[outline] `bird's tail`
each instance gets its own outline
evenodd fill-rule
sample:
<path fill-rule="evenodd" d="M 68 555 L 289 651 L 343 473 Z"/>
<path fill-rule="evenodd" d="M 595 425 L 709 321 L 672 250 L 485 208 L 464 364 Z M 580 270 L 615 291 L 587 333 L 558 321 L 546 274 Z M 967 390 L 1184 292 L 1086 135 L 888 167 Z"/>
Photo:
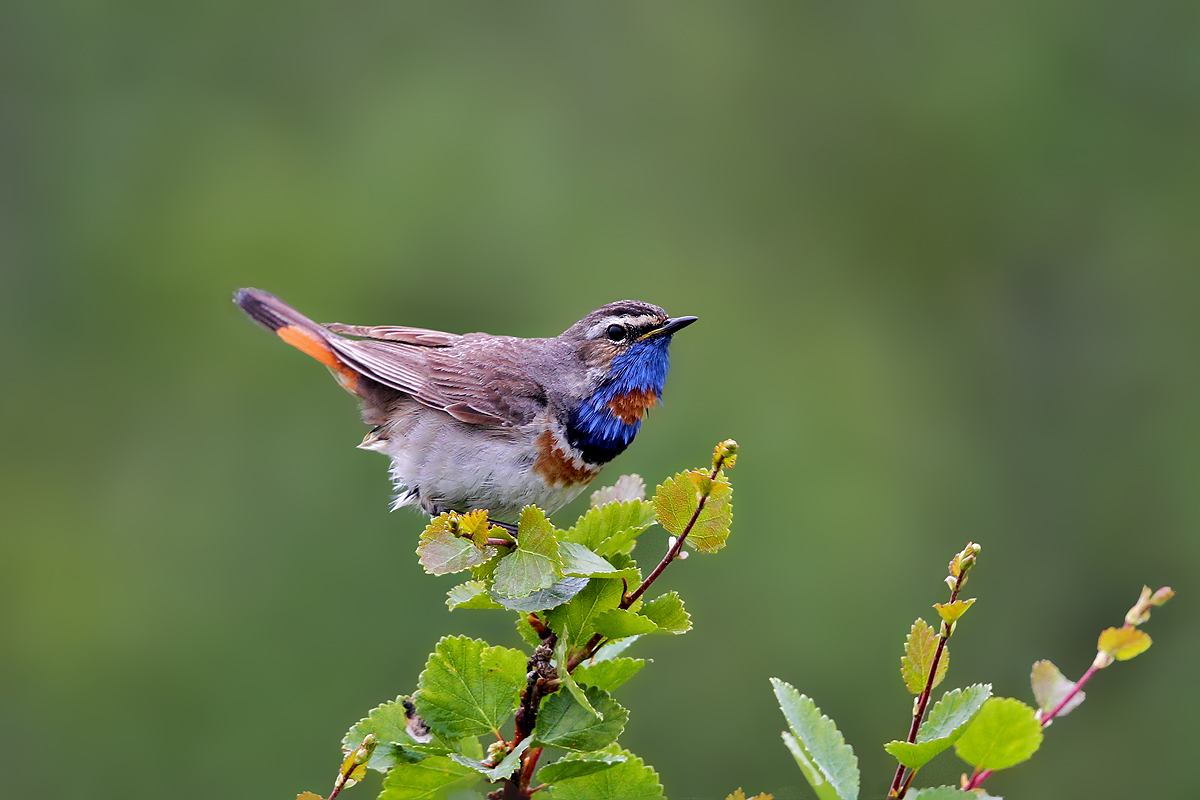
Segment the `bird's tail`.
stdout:
<path fill-rule="evenodd" d="M 328 367 L 342 386 L 352 393 L 358 394 L 359 372 L 344 362 L 329 344 L 329 339 L 336 335 L 271 294 L 252 288 L 243 288 L 234 293 L 234 302 L 254 320 L 275 333 L 279 338 Z"/>

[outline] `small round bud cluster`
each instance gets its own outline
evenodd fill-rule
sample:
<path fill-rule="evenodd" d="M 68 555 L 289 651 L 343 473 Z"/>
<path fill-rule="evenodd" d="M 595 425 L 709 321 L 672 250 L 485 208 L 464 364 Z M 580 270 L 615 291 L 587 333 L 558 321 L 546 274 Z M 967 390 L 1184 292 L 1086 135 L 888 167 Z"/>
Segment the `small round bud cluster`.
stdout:
<path fill-rule="evenodd" d="M 1152 593 L 1148 586 L 1144 586 L 1138 601 L 1128 612 L 1125 619 L 1126 626 L 1136 626 L 1142 624 L 1150 619 L 1150 607 L 1163 605 L 1174 596 L 1175 592 L 1169 587 L 1163 587 Z"/>
<path fill-rule="evenodd" d="M 738 445 L 735 440 L 729 439 L 718 444 L 715 449 L 713 455 L 713 469 L 720 467 L 730 468 L 734 466 L 738 449 Z"/>
<path fill-rule="evenodd" d="M 949 576 L 946 580 L 947 584 L 953 589 L 956 584 L 965 583 L 965 575 L 974 565 L 977 557 L 981 550 L 980 544 L 969 543 L 962 552 L 956 554 L 949 564 Z"/>
<path fill-rule="evenodd" d="M 493 766 L 500 763 L 508 753 L 508 748 L 505 742 L 497 741 L 489 744 L 485 764 Z"/>

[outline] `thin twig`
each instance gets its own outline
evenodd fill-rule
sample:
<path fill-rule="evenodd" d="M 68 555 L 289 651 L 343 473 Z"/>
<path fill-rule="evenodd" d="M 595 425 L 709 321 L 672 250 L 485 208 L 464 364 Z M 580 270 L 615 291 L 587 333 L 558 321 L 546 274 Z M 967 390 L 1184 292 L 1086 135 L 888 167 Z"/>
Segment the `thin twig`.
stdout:
<path fill-rule="evenodd" d="M 1058 704 L 1046 715 L 1041 719 L 1041 726 L 1044 728 L 1054 719 L 1077 693 L 1081 690 L 1083 686 L 1100 668 L 1098 664 L 1093 663 L 1084 674 Z"/>
<path fill-rule="evenodd" d="M 694 527 L 711 494 L 713 484 L 727 460 L 727 454 L 720 454 L 717 459 L 708 480 L 706 492 L 701 495 L 696 509 L 678 538 L 661 561 L 633 592 L 623 596 L 618 608 L 627 609 L 637 601 L 662 573 L 670 563 L 678 557 L 686 539 Z M 584 647 L 570 657 L 567 664 L 567 671 L 572 673 L 579 664 L 593 656 L 605 638 L 600 634 L 595 634 Z"/>
<path fill-rule="evenodd" d="M 930 668 L 927 680 L 914 711 L 907 742 L 915 743 L 920 725 L 923 720 L 935 682 L 938 666 L 951 633 L 949 623 L 943 621 L 941 635 Z M 908 780 L 904 782 L 904 774 L 906 767 L 899 763 L 889 793 L 890 797 L 903 798 L 916 770 L 908 776 Z M 955 603 L 966 576 L 967 570 L 960 567 L 958 576 L 951 593 L 950 604 Z"/>
<path fill-rule="evenodd" d="M 521 773 L 518 787 L 526 797 L 530 797 L 537 789 L 528 788 L 531 783 L 537 763 L 544 749 L 540 747 L 530 749 L 525 755 L 523 760 L 524 764 Z"/>
<path fill-rule="evenodd" d="M 554 675 L 551 659 L 557 638 L 553 631 L 543 626 L 544 634 L 539 630 L 542 640 L 527 663 L 527 685 L 521 696 L 515 720 L 515 728 L 510 750 L 532 734 L 536 724 L 538 708 L 542 698 L 549 692 Z M 542 752 L 542 748 L 532 748 L 522 756 L 520 765 L 509 778 L 505 779 L 502 796 L 507 800 L 511 797 L 515 800 L 531 796 L 529 785 L 537 762 Z"/>
<path fill-rule="evenodd" d="M 725 462 L 725 455 L 718 458 L 707 483 L 707 488 L 705 492 L 700 498 L 696 509 L 684 529 L 666 555 L 651 573 L 634 592 L 628 595 L 621 601 L 620 608 L 627 609 L 639 598 L 678 555 L 681 550 L 688 535 L 698 520 L 712 491 L 712 487 Z"/>
<path fill-rule="evenodd" d="M 1101 668 L 1094 662 L 1057 705 L 1041 719 L 1040 724 L 1043 729 L 1050 723 L 1093 676 Z M 976 768 L 966 786 L 964 786 L 964 791 L 977 788 L 992 774 L 993 770 L 986 770 L 980 771 Z"/>

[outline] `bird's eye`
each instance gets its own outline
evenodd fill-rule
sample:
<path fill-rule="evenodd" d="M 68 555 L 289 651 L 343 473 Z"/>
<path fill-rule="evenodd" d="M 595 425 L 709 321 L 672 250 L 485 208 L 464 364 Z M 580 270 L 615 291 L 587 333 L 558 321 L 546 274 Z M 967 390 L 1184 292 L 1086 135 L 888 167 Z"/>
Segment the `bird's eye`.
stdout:
<path fill-rule="evenodd" d="M 623 341 L 627 335 L 627 330 L 623 325 L 617 324 L 612 324 L 607 328 L 606 333 L 607 338 L 615 342 Z"/>

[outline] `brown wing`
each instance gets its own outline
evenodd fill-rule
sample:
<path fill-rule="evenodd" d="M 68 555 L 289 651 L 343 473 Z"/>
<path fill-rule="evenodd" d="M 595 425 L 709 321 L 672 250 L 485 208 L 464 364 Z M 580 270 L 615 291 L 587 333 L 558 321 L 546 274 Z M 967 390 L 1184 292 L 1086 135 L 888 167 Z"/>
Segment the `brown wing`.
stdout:
<path fill-rule="evenodd" d="M 464 336 L 416 328 L 319 325 L 272 295 L 255 289 L 242 289 L 235 296 L 235 301 L 255 320 L 277 334 L 280 338 L 330 367 L 342 385 L 350 391 L 364 397 L 357 375 L 407 394 L 425 404 L 444 411 L 465 422 L 482 425 L 509 426 L 529 422 L 546 401 L 542 386 L 528 377 L 521 343 L 536 347 L 531 341 L 475 334 Z M 346 338 L 339 333 L 373 337 L 361 339 Z"/>
<path fill-rule="evenodd" d="M 453 346 L 430 347 L 377 339 L 353 340 L 331 335 L 329 345 L 349 367 L 377 382 L 404 392 L 425 404 L 440 409 L 465 422 L 484 425 L 508 426 L 528 422 L 545 402 L 544 390 L 537 382 L 529 378 L 520 358 L 519 341 L 502 337 L 478 336 L 461 337 Z"/>
<path fill-rule="evenodd" d="M 397 326 L 361 326 L 338 323 L 328 323 L 323 326 L 327 329 L 340 334 L 380 340 L 395 341 L 426 347 L 439 347 L 450 346 L 462 339 L 461 335 L 420 328 Z"/>

